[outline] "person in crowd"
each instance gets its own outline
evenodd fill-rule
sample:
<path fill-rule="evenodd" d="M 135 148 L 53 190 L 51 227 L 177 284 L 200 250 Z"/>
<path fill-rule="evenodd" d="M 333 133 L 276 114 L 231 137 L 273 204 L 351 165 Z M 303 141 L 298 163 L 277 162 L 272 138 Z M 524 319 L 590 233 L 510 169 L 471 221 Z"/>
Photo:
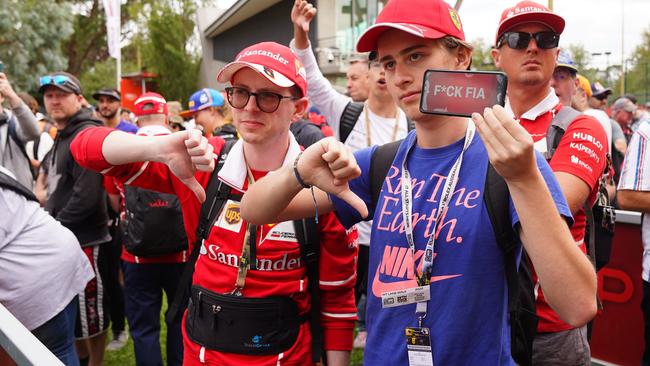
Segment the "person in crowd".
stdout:
<path fill-rule="evenodd" d="M 162 365 L 162 359 L 160 343 L 160 314 L 164 290 L 169 305 L 174 298 L 179 279 L 189 257 L 179 204 L 176 197 L 124 186 L 120 184 L 119 191 L 127 210 L 122 210 L 122 227 L 125 232 L 121 237 L 121 242 L 143 243 L 137 250 L 125 244 L 122 252 L 126 314 L 135 349 L 135 360 L 137 365 Z M 139 129 L 136 134 L 140 136 L 154 136 L 169 135 L 167 105 L 163 96 L 156 93 L 149 92 L 138 97 L 134 104 L 134 112 Z M 181 365 L 183 353 L 180 317 L 176 322 L 168 322 L 166 339 L 167 365 Z M 158 251 L 156 247 L 168 242 L 156 240 L 155 232 L 159 232 L 172 241 L 181 236 L 186 243 L 174 243 L 175 247 L 185 244 L 185 250 L 174 250 Z M 175 235 L 179 229 L 182 235 Z M 138 254 L 130 253 L 129 248 Z M 150 219 L 144 219 L 147 214 Z M 157 206 L 151 206 L 155 202 Z"/>
<path fill-rule="evenodd" d="M 603 86 L 600 82 L 597 81 L 591 84 L 592 91 L 592 95 L 589 99 L 589 103 L 591 108 L 595 109 L 606 110 L 608 105 L 607 103 L 607 99 L 612 93 L 611 88 L 607 88 Z"/>
<path fill-rule="evenodd" d="M 565 24 L 564 19 L 544 6 L 531 1 L 526 0 L 503 10 L 495 40 L 496 47 L 491 51 L 496 66 L 506 73 L 508 80 L 506 110 L 531 136 L 535 144 L 535 149 L 546 156 L 576 221 L 571 229 L 575 247 L 586 254 L 585 237 L 586 223 L 585 204 L 592 205 L 598 192 L 600 180 L 606 167 L 607 139 L 605 131 L 597 120 L 573 110 L 574 116 L 569 115 L 569 124 L 557 146 L 549 146 L 546 137 L 553 121 L 569 108 L 575 91 L 575 68 L 567 72 L 568 60 L 565 54 L 558 59 L 558 43 Z M 536 311 L 539 321 L 533 348 L 533 365 L 567 365 L 588 364 L 591 358 L 586 325 L 576 326 L 563 320 L 547 302 L 547 288 L 538 290 L 536 301 Z M 538 266 L 533 263 L 536 275 L 540 274 Z M 534 276 L 538 286 L 544 281 Z M 555 86 L 555 90 L 548 85 Z M 591 304 L 584 304 L 589 308 Z"/>
<path fill-rule="evenodd" d="M 356 54 L 351 56 L 346 73 L 346 83 L 347 95 L 355 102 L 365 102 L 368 98 L 369 94 L 368 79 L 368 62 L 367 55 L 362 55 Z"/>
<path fill-rule="evenodd" d="M 0 166 L 0 212 L 3 212 L 3 218 L 0 222 L 0 302 L 58 358 L 66 365 L 80 365 L 74 347 L 74 333 L 77 308 L 77 295 L 94 276 L 89 263 L 80 248 L 77 240 L 71 231 L 63 226 L 42 209 L 32 192 L 20 185 L 11 172 Z"/>
<path fill-rule="evenodd" d="M 178 115 L 174 116 L 175 115 L 170 115 L 168 119 L 169 123 L 170 131 L 175 132 L 182 131 L 186 129 L 184 125 L 184 121 L 182 117 Z"/>
<path fill-rule="evenodd" d="M 125 304 L 123 286 L 120 282 L 120 261 L 121 245 L 119 236 L 116 232 L 118 221 L 116 217 L 111 216 L 109 233 L 115 239 L 106 248 L 108 272 L 104 283 L 109 299 L 112 338 L 107 346 L 107 350 L 112 351 L 120 349 L 125 346 L 128 340 L 128 334 L 125 328 Z M 118 90 L 111 88 L 100 88 L 91 96 L 98 102 L 96 111 L 99 118 L 105 126 L 133 134 L 138 130 L 136 126 L 122 119 L 120 111 L 121 107 L 121 94 Z M 114 213 L 119 212 L 119 196 L 115 187 L 116 183 L 111 179 L 105 179 L 103 184 L 108 195 L 108 200 Z"/>
<path fill-rule="evenodd" d="M 291 42 L 291 48 L 305 66 L 309 88 L 308 93 L 311 103 L 318 108 L 332 129 L 335 137 L 339 138 L 354 151 L 367 147 L 384 144 L 404 138 L 409 130 L 407 116 L 394 102 L 387 88 L 384 71 L 376 58 L 358 65 L 366 65 L 366 83 L 355 83 L 353 90 L 358 90 L 349 97 L 338 93 L 320 72 L 308 38 L 308 31 L 313 18 L 300 15 L 315 13 L 317 8 L 306 1 L 296 1 L 292 10 L 291 18 L 294 26 L 294 38 Z M 368 265 L 371 222 L 362 222 L 357 227 L 359 234 L 359 245 L 358 277 L 355 294 L 359 309 L 359 329 L 354 343 L 356 348 L 364 348 L 367 335 L 364 314 L 366 305 L 365 298 L 368 276 Z M 355 100 L 353 94 L 361 94 L 360 90 L 365 87 L 367 98 L 363 105 L 359 105 L 355 116 L 348 117 L 352 120 L 353 126 L 348 136 L 342 136 L 342 119 Z M 355 74 L 359 67 L 355 64 L 350 66 Z M 348 80 L 348 87 L 352 84 Z"/>
<path fill-rule="evenodd" d="M 129 109 L 125 108 L 121 108 L 120 115 L 121 120 L 125 121 L 125 122 L 133 124 L 133 114 Z"/>
<path fill-rule="evenodd" d="M 220 136 L 225 139 L 238 139 L 237 130 L 230 120 L 228 108 L 225 104 L 224 96 L 214 89 L 204 88 L 194 93 L 190 98 L 188 105 L 188 109 L 180 114 L 185 118 L 194 118 L 196 124 L 208 138 L 214 136 Z"/>
<path fill-rule="evenodd" d="M 633 132 L 631 126 L 636 110 L 636 105 L 629 99 L 624 97 L 620 97 L 612 104 L 611 109 L 611 117 L 614 121 L 618 123 L 622 130 L 627 142 L 631 139 Z"/>
<path fill-rule="evenodd" d="M 245 193 L 241 211 L 245 219 L 258 224 L 334 210 L 343 224 L 348 227 L 364 219 L 373 218 L 367 314 L 368 335 L 364 356 L 366 364 L 406 365 L 411 355 L 421 358 L 424 364 L 456 365 L 461 364 L 512 365 L 503 252 L 499 248 L 482 197 L 489 160 L 508 185 L 511 203 L 509 217 L 540 276 L 540 283 L 558 314 L 575 328 L 586 324 L 596 313 L 596 276 L 590 262 L 574 243 L 565 219 L 571 216 L 556 179 L 541 155 L 534 151 L 532 137 L 501 107 L 486 108 L 482 115 L 474 112 L 472 119 L 424 114 L 419 110 L 423 76 L 427 69 L 466 70 L 471 62 L 471 48 L 465 40 L 459 15 L 446 2 L 439 0 L 391 0 L 381 12 L 375 23 L 362 34 L 357 44 L 358 52 L 377 50 L 390 94 L 415 124 L 415 129 L 399 146 L 376 202 L 371 195 L 370 167 L 376 147 L 359 150 L 353 154 L 333 139 L 326 139 L 306 149 L 293 165 L 284 167 L 260 180 Z M 393 296 L 401 290 L 420 295 L 410 300 Z M 406 348 L 407 339 L 421 345 L 418 352 Z M 314 187 L 314 198 L 306 187 Z M 301 14 L 306 19 L 313 13 Z"/>
<path fill-rule="evenodd" d="M 627 93 L 622 96 L 628 99 L 633 103 L 635 107 L 635 111 L 629 126 L 632 133 L 636 132 L 639 125 L 645 120 L 650 119 L 650 115 L 645 109 L 645 105 L 638 103 L 638 99 L 635 95 L 630 93 Z"/>
<path fill-rule="evenodd" d="M 93 94 L 93 98 L 98 102 L 97 109 L 100 118 L 104 125 L 108 127 L 131 133 L 135 133 L 138 129 L 135 125 L 121 118 L 121 94 L 118 90 L 111 88 L 101 88 Z"/>
<path fill-rule="evenodd" d="M 155 137 L 134 136 L 106 129 L 92 129 L 77 137 L 71 148 L 76 160 L 85 167 L 104 172 L 132 185 L 177 194 L 182 205 L 186 232 L 191 243 L 195 242 L 202 201 L 215 204 L 215 196 L 206 197 L 205 189 L 211 179 L 218 179 L 229 194 L 206 238 L 201 244 L 193 278 L 191 301 L 184 318 L 184 365 L 220 364 L 275 365 L 279 364 L 306 365 L 319 358 L 321 352 L 312 352 L 312 335 L 310 324 L 320 317 L 323 345 L 329 365 L 347 365 L 352 344 L 354 322 L 356 318 L 353 291 L 355 277 L 354 266 L 357 252 L 356 231 L 347 232 L 332 214 L 318 215 L 317 227 L 320 240 L 319 275 L 318 280 L 306 275 L 306 258 L 302 258 L 295 225 L 291 222 L 275 220 L 274 224 L 254 226 L 241 219 L 238 196 L 269 172 L 293 164 L 301 149 L 289 131 L 290 121 L 303 115 L 307 107 L 307 85 L 301 63 L 286 46 L 264 41 L 242 50 L 232 62 L 221 69 L 216 80 L 233 85 L 226 89 L 235 124 L 242 138 L 234 142 L 215 137 L 208 140 L 196 130 Z M 215 166 L 214 154 L 225 158 L 218 173 L 209 173 Z M 320 309 L 310 310 L 312 303 L 320 303 Z M 223 145 L 232 146 L 227 154 L 222 152 Z M 234 324 L 235 329 L 230 333 L 228 324 Z"/>
<path fill-rule="evenodd" d="M 59 130 L 52 149 L 43 163 L 42 169 L 46 170 L 46 180 L 47 194 L 45 208 L 55 219 L 74 233 L 95 273 L 95 277 L 78 296 L 78 311 L 75 332 L 77 339 L 77 351 L 81 360 L 91 366 L 101 365 L 103 361 L 107 330 L 109 326 L 109 314 L 104 284 L 104 279 L 107 275 L 107 265 L 106 246 L 111 240 L 108 230 L 107 204 L 101 174 L 83 168 L 72 159 L 70 151 L 70 144 L 76 135 L 88 128 L 103 125 L 100 121 L 93 119 L 91 110 L 82 106 L 82 91 L 80 82 L 75 76 L 65 72 L 55 72 L 43 76 L 39 79 L 40 87 L 47 113 L 55 122 Z"/>
<path fill-rule="evenodd" d="M 51 121 L 39 111 L 39 105 L 37 100 L 29 94 L 25 93 L 18 93 L 19 96 L 29 108 L 36 118 L 38 122 L 38 126 L 40 133 L 39 138 L 26 142 L 25 149 L 31 164 L 33 172 L 37 174 L 39 170 L 40 164 L 43 159 L 52 146 L 56 135 L 56 129 Z"/>
<path fill-rule="evenodd" d="M 29 108 L 16 93 L 12 87 L 6 74 L 0 72 L 0 165 L 11 171 L 20 183 L 31 190 L 34 185 L 34 176 L 29 158 L 26 151 L 26 142 L 37 139 L 40 135 L 36 118 Z M 8 102 L 10 109 L 4 108 L 3 104 L 5 100 Z"/>
<path fill-rule="evenodd" d="M 180 116 L 181 113 L 183 109 L 180 101 L 168 101 L 167 103 L 169 112 L 169 116 Z"/>
<path fill-rule="evenodd" d="M 642 236 L 644 251 L 642 266 L 643 299 L 641 306 L 644 318 L 644 333 L 645 347 L 641 364 L 645 366 L 650 365 L 650 257 L 646 254 L 650 249 L 650 220 L 648 216 L 650 212 L 650 165 L 644 152 L 650 148 L 650 122 L 646 121 L 641 123 L 631 139 L 626 153 L 618 188 L 618 204 L 622 209 L 638 211 L 643 213 Z"/>

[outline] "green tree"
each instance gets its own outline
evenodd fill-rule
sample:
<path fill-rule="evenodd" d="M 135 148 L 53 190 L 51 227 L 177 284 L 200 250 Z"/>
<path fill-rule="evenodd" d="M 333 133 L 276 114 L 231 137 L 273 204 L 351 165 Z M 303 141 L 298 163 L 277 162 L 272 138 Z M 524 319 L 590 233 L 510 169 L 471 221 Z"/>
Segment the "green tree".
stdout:
<path fill-rule="evenodd" d="M 62 43 L 73 33 L 72 22 L 72 10 L 69 4 L 61 4 L 53 2 L 45 2 L 33 0 L 0 0 L 0 59 L 5 65 L 5 70 L 11 81 L 17 89 L 35 94 L 38 88 L 38 77 L 52 71 L 65 69 L 67 61 L 66 55 L 62 50 Z"/>
<path fill-rule="evenodd" d="M 472 64 L 471 68 L 474 70 L 485 71 L 493 71 L 497 70 L 496 66 L 494 65 L 494 61 L 491 54 L 492 45 L 486 43 L 483 39 L 479 38 L 472 42 L 471 42 L 474 47 L 472 55 Z"/>
<path fill-rule="evenodd" d="M 144 60 L 150 71 L 155 73 L 159 76 L 158 80 L 159 90 L 168 100 L 186 100 L 196 88 L 200 60 L 200 56 L 192 50 L 191 42 L 195 27 L 194 19 L 196 12 L 196 4 L 190 0 L 184 0 L 172 1 L 159 1 L 151 7 L 151 11 L 147 23 L 148 32 L 144 47 Z"/>
<path fill-rule="evenodd" d="M 641 44 L 636 47 L 632 54 L 631 58 L 626 61 L 627 65 L 627 71 L 625 77 L 625 92 L 633 94 L 637 97 L 640 103 L 650 101 L 650 28 L 643 31 Z M 620 81 L 618 81 L 616 91 L 620 90 Z"/>

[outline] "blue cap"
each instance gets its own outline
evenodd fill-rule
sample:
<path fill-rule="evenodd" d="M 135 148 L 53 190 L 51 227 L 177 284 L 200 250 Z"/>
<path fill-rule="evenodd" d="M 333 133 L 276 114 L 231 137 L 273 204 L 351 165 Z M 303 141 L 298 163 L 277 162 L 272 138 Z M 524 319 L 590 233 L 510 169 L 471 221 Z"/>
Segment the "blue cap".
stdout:
<path fill-rule="evenodd" d="M 181 116 L 185 117 L 189 117 L 193 115 L 197 112 L 204 109 L 211 107 L 219 107 L 223 106 L 225 101 L 223 96 L 216 90 L 208 88 L 204 88 L 194 93 L 190 98 L 188 104 L 189 109 L 185 111 L 181 112 Z"/>
<path fill-rule="evenodd" d="M 558 56 L 556 69 L 558 67 L 564 67 L 570 69 L 571 72 L 577 73 L 578 71 L 572 58 L 571 54 L 567 51 L 563 49 L 561 49 L 559 54 Z"/>

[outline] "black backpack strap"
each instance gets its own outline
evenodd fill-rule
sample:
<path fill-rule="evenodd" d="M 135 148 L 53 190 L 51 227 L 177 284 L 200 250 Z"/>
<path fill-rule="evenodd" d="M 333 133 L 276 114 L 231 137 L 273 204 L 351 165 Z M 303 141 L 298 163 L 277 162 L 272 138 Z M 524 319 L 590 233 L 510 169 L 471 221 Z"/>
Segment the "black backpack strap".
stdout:
<path fill-rule="evenodd" d="M 340 118 L 339 133 L 339 138 L 341 142 L 345 142 L 358 120 L 358 119 L 364 108 L 364 103 L 358 102 L 354 102 L 350 101 L 346 106 Z"/>
<path fill-rule="evenodd" d="M 532 365 L 532 346 L 537 327 L 537 318 L 535 312 L 534 286 L 527 255 L 523 250 L 520 267 L 517 269 L 518 240 L 511 223 L 509 204 L 509 190 L 504 180 L 496 171 L 492 165 L 488 163 L 487 173 L 484 191 L 484 199 L 486 207 L 495 235 L 498 244 L 504 254 L 504 260 L 505 272 L 508 290 L 508 308 L 511 331 L 511 353 L 516 363 L 523 366 Z"/>
<path fill-rule="evenodd" d="M 311 304 L 309 321 L 312 338 L 312 361 L 317 364 L 321 357 L 323 350 L 322 343 L 323 339 L 322 330 L 320 322 L 320 303 L 319 272 L 319 257 L 320 243 L 318 227 L 314 217 L 293 221 L 297 239 L 301 249 L 301 253 L 306 265 L 306 270 L 308 277 L 308 289 L 311 299 Z"/>
<path fill-rule="evenodd" d="M 571 122 L 577 118 L 582 113 L 568 106 L 563 106 L 555 115 L 549 128 L 547 131 L 546 139 L 547 145 L 547 151 L 544 157 L 548 160 L 553 156 L 558 146 L 561 139 Z"/>
<path fill-rule="evenodd" d="M 219 213 L 228 198 L 231 188 L 217 177 L 218 173 L 223 166 L 229 151 L 236 142 L 236 140 L 227 140 L 221 150 L 218 161 L 206 188 L 206 200 L 202 205 L 196 232 L 196 239 L 189 258 L 184 267 L 173 301 L 170 305 L 166 315 L 166 322 L 171 323 L 177 321 L 182 314 L 187 305 L 191 290 L 191 284 L 195 263 L 198 258 L 203 241 L 207 236 Z"/>
<path fill-rule="evenodd" d="M 26 187 L 21 184 L 15 179 L 9 175 L 5 173 L 0 170 L 0 187 L 8 189 L 24 197 L 28 200 L 34 201 L 35 202 L 39 202 L 33 192 Z"/>
<path fill-rule="evenodd" d="M 371 158 L 370 169 L 369 173 L 370 179 L 371 196 L 373 204 L 377 204 L 381 189 L 394 159 L 399 148 L 404 139 L 385 144 L 377 147 Z"/>

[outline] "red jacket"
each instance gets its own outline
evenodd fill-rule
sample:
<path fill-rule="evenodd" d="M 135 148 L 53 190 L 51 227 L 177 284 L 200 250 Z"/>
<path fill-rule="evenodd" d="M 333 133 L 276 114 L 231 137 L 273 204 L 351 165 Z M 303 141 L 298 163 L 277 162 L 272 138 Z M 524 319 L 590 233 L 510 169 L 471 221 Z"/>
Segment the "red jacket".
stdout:
<path fill-rule="evenodd" d="M 319 224 L 321 243 L 320 266 L 320 285 L 321 321 L 323 329 L 325 350 L 350 350 L 356 313 L 353 290 L 356 277 L 357 235 L 355 229 L 347 233 L 333 214 L 320 215 Z M 291 296 L 296 302 L 301 314 L 309 311 L 310 303 L 305 265 L 300 257 L 300 252 L 291 221 L 260 226 L 257 233 L 257 270 L 249 270 L 243 295 L 253 297 L 278 296 Z M 105 138 L 112 130 L 104 128 L 96 128 L 79 135 L 71 147 L 72 154 L 83 167 L 108 174 L 123 182 L 130 180 L 133 185 L 177 195 L 182 206 L 185 226 L 190 243 L 194 243 L 201 205 L 194 193 L 176 178 L 164 164 L 148 162 L 113 166 L 107 163 L 102 154 L 102 145 Z M 195 267 L 193 283 L 219 293 L 227 293 L 233 290 L 247 222 L 237 215 L 237 202 L 228 201 L 225 205 L 202 248 Z M 183 326 L 185 351 L 184 364 L 212 364 L 301 365 L 310 363 L 311 358 L 309 322 L 304 322 L 295 345 L 282 354 L 270 356 L 248 356 L 205 350 L 188 339 Z M 234 192 L 246 190 L 246 169 L 243 154 L 242 143 L 238 142 L 233 147 L 219 175 L 219 179 L 230 184 Z M 291 163 L 301 149 L 291 135 L 291 142 L 284 164 Z M 198 172 L 194 175 L 198 182 L 205 188 L 212 173 Z M 220 137 L 209 139 L 217 153 L 225 143 Z M 267 172 L 252 172 L 257 179 Z"/>

